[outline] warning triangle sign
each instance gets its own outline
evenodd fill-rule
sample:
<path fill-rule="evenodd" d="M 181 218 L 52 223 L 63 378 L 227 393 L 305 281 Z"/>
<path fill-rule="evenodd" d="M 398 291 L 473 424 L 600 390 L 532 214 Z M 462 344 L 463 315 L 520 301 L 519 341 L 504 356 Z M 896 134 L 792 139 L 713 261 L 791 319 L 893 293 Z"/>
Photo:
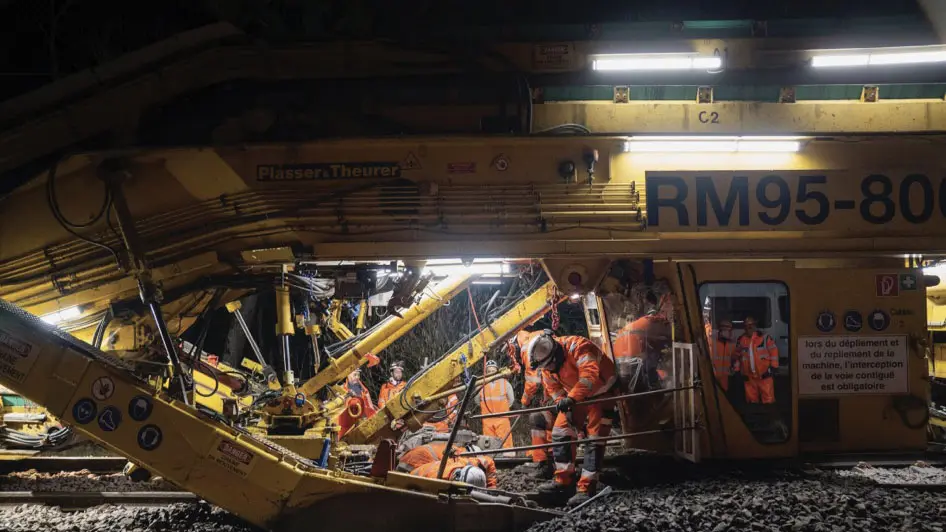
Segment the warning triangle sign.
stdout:
<path fill-rule="evenodd" d="M 409 152 L 408 156 L 403 160 L 400 164 L 401 169 L 406 171 L 411 170 L 421 169 L 422 167 L 420 161 L 417 157 L 413 152 Z"/>

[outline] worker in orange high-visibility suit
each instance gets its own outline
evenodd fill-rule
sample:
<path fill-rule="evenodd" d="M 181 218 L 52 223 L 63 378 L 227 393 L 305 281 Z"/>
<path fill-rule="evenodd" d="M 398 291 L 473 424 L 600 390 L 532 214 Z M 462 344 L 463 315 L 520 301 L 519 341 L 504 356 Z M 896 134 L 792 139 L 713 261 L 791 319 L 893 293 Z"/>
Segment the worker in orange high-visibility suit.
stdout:
<path fill-rule="evenodd" d="M 383 408 L 387 402 L 400 393 L 406 386 L 406 382 L 403 378 L 404 363 L 400 361 L 395 361 L 390 368 L 390 379 L 381 386 L 378 398 L 378 409 Z"/>
<path fill-rule="evenodd" d="M 617 373 L 624 390 L 630 393 L 637 390 L 637 382 L 642 375 L 648 384 L 646 389 L 657 388 L 667 377 L 667 373 L 658 367 L 660 353 L 670 342 L 671 334 L 669 321 L 654 312 L 643 316 L 629 323 L 619 330 L 612 342 L 612 350 Z M 643 362 L 641 375 L 635 376 L 635 358 Z"/>
<path fill-rule="evenodd" d="M 524 390 L 520 400 L 521 407 L 528 408 L 535 397 L 539 397 L 539 404 L 544 407 L 552 404 L 550 395 L 542 384 L 541 370 L 532 368 L 525 348 L 532 338 L 543 334 L 543 330 L 531 332 L 519 331 L 511 344 L 513 350 L 518 351 L 525 377 Z M 529 413 L 529 419 L 531 430 L 531 445 L 543 445 L 551 442 L 551 432 L 555 416 L 553 410 Z M 541 448 L 528 451 L 534 465 L 531 477 L 548 480 L 553 478 L 554 466 L 551 455 L 551 450 L 547 448 Z"/>
<path fill-rule="evenodd" d="M 355 369 L 347 378 L 343 386 L 346 393 L 346 407 L 337 419 L 337 423 L 340 427 L 340 436 L 346 434 L 359 420 L 373 416 L 377 411 L 369 391 L 360 380 L 361 373 L 359 369 Z"/>
<path fill-rule="evenodd" d="M 411 473 L 426 464 L 433 462 L 439 464 L 443 457 L 443 453 L 446 448 L 446 442 L 431 442 L 414 448 L 399 457 L 397 470 Z M 477 451 L 481 449 L 471 444 L 465 447 L 459 446 L 454 446 L 454 455 L 448 460 L 465 461 L 468 465 L 473 465 L 483 470 L 486 475 L 487 487 L 494 488 L 499 484 L 494 460 L 488 456 L 457 457 L 458 454 L 469 451 Z"/>
<path fill-rule="evenodd" d="M 435 461 L 424 464 L 413 470 L 410 475 L 433 479 L 441 478 L 440 479 L 466 483 L 475 486 L 483 488 L 487 487 L 487 475 L 482 469 L 472 464 L 467 460 L 462 459 L 448 458 L 443 474 L 440 478 L 437 474 L 440 466 L 440 461 Z"/>
<path fill-rule="evenodd" d="M 458 410 L 460 401 L 456 394 L 450 394 L 442 411 L 437 415 L 438 421 L 428 421 L 423 425 L 433 427 L 438 432 L 450 432 L 458 416 Z M 459 377 L 451 382 L 450 387 L 455 388 L 461 386 L 461 381 Z"/>
<path fill-rule="evenodd" d="M 724 391 L 728 391 L 729 381 L 734 365 L 736 365 L 736 349 L 737 343 L 733 338 L 733 326 L 731 321 L 727 320 L 721 320 L 717 331 L 713 337 L 709 338 L 709 344 L 714 371 L 714 376 Z"/>
<path fill-rule="evenodd" d="M 734 369 L 741 372 L 746 378 L 745 389 L 746 402 L 752 404 L 775 404 L 773 369 L 779 367 L 778 351 L 775 341 L 767 334 L 761 333 L 757 328 L 757 323 L 754 317 L 748 316 L 744 322 L 745 333 L 738 339 L 735 354 L 736 361 Z"/>
<path fill-rule="evenodd" d="M 577 402 L 611 396 L 619 386 L 614 364 L 590 339 L 576 336 L 553 337 L 549 331 L 532 339 L 525 350 L 533 368 L 542 369 L 543 384 L 555 402 L 557 413 L 552 431 L 552 443 L 567 443 L 575 440 L 580 429 L 585 426 L 588 437 L 609 436 L 613 419 L 614 405 L 601 402 L 588 405 L 575 406 Z M 549 494 L 567 493 L 575 484 L 576 445 L 566 445 L 553 447 L 555 471 L 553 480 L 538 487 L 539 492 Z M 588 500 L 597 491 L 599 470 L 604 457 L 606 442 L 597 442 L 586 448 L 582 471 L 577 482 L 577 492 L 567 503 L 573 506 Z"/>
<path fill-rule="evenodd" d="M 500 378 L 484 385 L 475 397 L 480 406 L 481 414 L 488 414 L 506 412 L 510 411 L 515 403 L 515 394 L 511 384 L 505 378 Z M 511 434 L 511 423 L 509 417 L 482 418 L 482 435 L 498 438 L 502 443 L 503 447 L 514 447 L 513 440 Z M 488 377 L 498 372 L 498 365 L 496 361 L 490 360 L 486 365 L 485 375 Z"/>

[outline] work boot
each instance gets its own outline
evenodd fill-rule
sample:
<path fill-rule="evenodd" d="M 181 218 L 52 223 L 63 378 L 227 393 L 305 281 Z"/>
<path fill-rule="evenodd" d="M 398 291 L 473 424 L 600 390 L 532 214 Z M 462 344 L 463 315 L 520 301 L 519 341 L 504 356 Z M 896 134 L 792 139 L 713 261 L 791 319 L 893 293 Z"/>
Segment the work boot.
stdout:
<path fill-rule="evenodd" d="M 541 494 L 550 495 L 555 495 L 566 494 L 575 489 L 574 486 L 560 484 L 552 480 L 541 484 L 537 487 L 537 491 Z"/>
<path fill-rule="evenodd" d="M 530 475 L 533 479 L 550 480 L 554 477 L 554 466 L 552 460 L 547 460 L 545 461 L 534 464 L 534 468 Z"/>
<path fill-rule="evenodd" d="M 567 507 L 575 507 L 580 505 L 586 502 L 592 498 L 594 494 L 584 491 L 579 491 L 567 501 Z"/>

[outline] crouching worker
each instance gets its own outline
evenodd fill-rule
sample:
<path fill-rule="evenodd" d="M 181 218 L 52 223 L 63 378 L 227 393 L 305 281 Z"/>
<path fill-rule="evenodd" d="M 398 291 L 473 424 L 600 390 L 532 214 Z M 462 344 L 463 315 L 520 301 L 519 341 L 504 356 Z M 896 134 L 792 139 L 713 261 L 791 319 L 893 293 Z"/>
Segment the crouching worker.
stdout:
<path fill-rule="evenodd" d="M 483 488 L 494 487 L 496 485 L 490 486 L 487 476 L 483 469 L 472 464 L 468 460 L 448 458 L 441 480 L 460 482 Z M 411 475 L 427 478 L 436 479 L 440 465 L 439 460 L 422 465 L 411 472 Z"/>
<path fill-rule="evenodd" d="M 618 386 L 614 363 L 591 340 L 576 336 L 553 337 L 550 331 L 531 339 L 525 350 L 533 368 L 542 369 L 542 383 L 556 405 L 556 415 L 552 430 L 552 443 L 566 443 L 575 441 L 580 430 L 585 428 L 588 438 L 610 436 L 614 406 L 606 402 L 576 407 L 578 402 L 612 396 Z M 595 494 L 598 488 L 598 475 L 604 458 L 605 442 L 598 442 L 586 448 L 582 471 L 576 483 L 576 445 L 560 445 L 552 448 L 555 470 L 553 480 L 539 486 L 539 492 L 547 494 L 563 494 L 577 488 L 577 493 L 567 501 L 570 506 L 581 504 Z"/>
<path fill-rule="evenodd" d="M 446 442 L 431 442 L 412 449 L 400 456 L 397 471 L 406 472 L 411 474 L 428 478 L 436 478 L 436 473 L 446 448 Z M 474 456 L 472 457 L 450 457 L 447 462 L 461 462 L 479 468 L 484 474 L 486 480 L 482 487 L 496 488 L 498 483 L 495 463 L 493 459 L 487 456 Z M 470 451 L 476 451 L 480 449 L 472 444 L 465 447 L 454 445 L 454 454 Z M 435 464 L 432 474 L 428 469 L 422 469 L 430 464 Z M 445 469 L 444 479 L 450 480 Z M 434 476 L 427 477 L 428 473 Z"/>

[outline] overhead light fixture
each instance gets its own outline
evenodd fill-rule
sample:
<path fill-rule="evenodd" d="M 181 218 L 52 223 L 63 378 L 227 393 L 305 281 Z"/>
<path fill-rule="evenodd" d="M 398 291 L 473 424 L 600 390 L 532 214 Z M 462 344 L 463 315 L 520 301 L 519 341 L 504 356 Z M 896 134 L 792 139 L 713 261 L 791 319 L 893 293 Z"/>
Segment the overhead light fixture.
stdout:
<path fill-rule="evenodd" d="M 734 137 L 730 136 L 710 137 L 688 136 L 677 137 L 669 136 L 643 136 L 632 137 L 625 143 L 625 152 L 664 152 L 699 153 L 776 152 L 788 153 L 800 151 L 801 143 L 801 137 Z"/>
<path fill-rule="evenodd" d="M 811 66 L 816 67 L 844 67 L 918 64 L 946 62 L 946 50 L 941 46 L 934 46 L 930 47 L 913 47 L 862 49 L 819 50 L 811 57 Z"/>
<path fill-rule="evenodd" d="M 427 262 L 423 272 L 426 274 L 432 274 L 436 276 L 443 276 L 461 274 L 502 276 L 511 273 L 511 269 L 510 265 L 502 260 L 477 259 L 466 264 L 460 259 L 435 259 Z"/>
<path fill-rule="evenodd" d="M 670 53 L 666 54 L 613 54 L 592 56 L 592 68 L 596 71 L 645 71 L 674 70 L 719 70 L 722 66 L 722 58 L 717 56 L 699 56 L 691 54 L 681 54 Z"/>
<path fill-rule="evenodd" d="M 72 307 L 48 314 L 40 317 L 41 320 L 52 325 L 56 325 L 61 322 L 74 319 L 80 316 L 81 312 L 78 306 Z"/>

